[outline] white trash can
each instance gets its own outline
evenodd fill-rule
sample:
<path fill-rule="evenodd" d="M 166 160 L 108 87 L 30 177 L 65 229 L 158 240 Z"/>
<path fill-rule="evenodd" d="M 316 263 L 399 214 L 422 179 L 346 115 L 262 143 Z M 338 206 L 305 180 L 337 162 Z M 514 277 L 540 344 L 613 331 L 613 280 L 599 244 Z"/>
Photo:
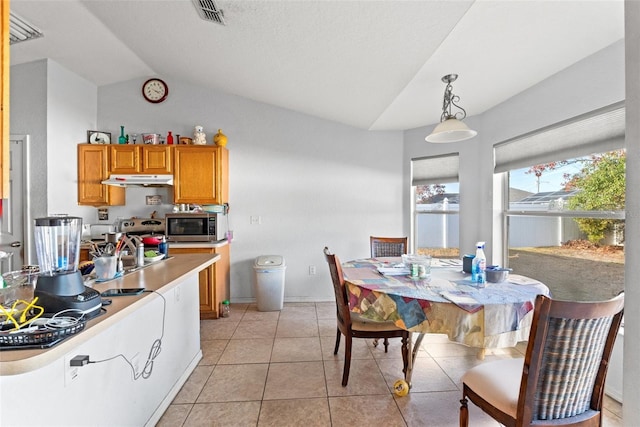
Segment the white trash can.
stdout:
<path fill-rule="evenodd" d="M 257 307 L 258 311 L 273 311 L 282 310 L 284 298 L 285 267 L 285 261 L 283 257 L 278 255 L 264 255 L 256 258 L 254 265 L 254 269 L 256 274 L 254 293 L 256 297 Z"/>

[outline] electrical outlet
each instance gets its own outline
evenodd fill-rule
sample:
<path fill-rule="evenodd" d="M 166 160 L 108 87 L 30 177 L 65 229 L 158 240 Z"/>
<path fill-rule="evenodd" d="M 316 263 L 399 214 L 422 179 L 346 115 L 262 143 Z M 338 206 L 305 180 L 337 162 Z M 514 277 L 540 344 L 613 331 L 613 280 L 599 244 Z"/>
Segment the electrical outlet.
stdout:
<path fill-rule="evenodd" d="M 258 225 L 261 224 L 261 216 L 250 216 L 250 224 L 254 225 Z"/>
<path fill-rule="evenodd" d="M 84 367 L 75 366 L 71 366 L 71 361 L 78 353 L 72 353 L 74 354 L 69 354 L 65 356 L 64 360 L 64 364 L 65 374 L 64 383 L 65 387 L 70 385 L 72 382 L 78 378 L 80 371 Z"/>
<path fill-rule="evenodd" d="M 309 268 L 309 275 L 315 275 L 316 273 L 316 266 L 312 265 L 310 265 Z"/>

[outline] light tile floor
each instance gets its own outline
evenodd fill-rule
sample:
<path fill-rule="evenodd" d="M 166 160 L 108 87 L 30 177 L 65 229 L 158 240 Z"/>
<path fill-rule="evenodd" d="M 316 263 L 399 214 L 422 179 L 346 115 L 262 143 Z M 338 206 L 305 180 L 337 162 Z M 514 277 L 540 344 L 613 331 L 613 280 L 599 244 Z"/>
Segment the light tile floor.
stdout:
<path fill-rule="evenodd" d="M 348 387 L 341 387 L 344 348 L 342 344 L 337 356 L 332 355 L 336 332 L 335 303 L 287 303 L 281 312 L 258 312 L 255 305 L 232 304 L 230 317 L 201 321 L 201 343 L 203 358 L 161 419 L 158 426 L 337 426 L 383 425 L 388 426 L 458 426 L 461 375 L 469 368 L 479 363 L 475 350 L 449 342 L 444 335 L 426 335 L 415 365 L 411 392 L 406 397 L 396 397 L 391 390 L 393 383 L 403 375 L 399 339 L 390 340 L 389 352 L 385 354 L 383 346 L 373 347 L 371 340 L 355 339 Z M 620 404 L 606 396 L 604 427 L 622 426 Z M 488 351 L 484 361 L 521 356 L 526 344 L 521 342 L 516 348 Z M 500 425 L 470 403 L 470 424 L 475 427 Z"/>

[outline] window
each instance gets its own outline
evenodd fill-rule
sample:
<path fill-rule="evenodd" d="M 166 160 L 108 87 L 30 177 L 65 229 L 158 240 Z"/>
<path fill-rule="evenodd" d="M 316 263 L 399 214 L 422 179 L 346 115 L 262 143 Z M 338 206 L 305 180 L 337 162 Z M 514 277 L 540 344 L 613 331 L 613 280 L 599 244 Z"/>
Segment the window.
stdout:
<path fill-rule="evenodd" d="M 438 156 L 416 159 L 412 159 L 412 180 L 414 199 L 414 211 L 413 224 L 414 236 L 413 240 L 414 252 L 420 254 L 428 254 L 435 257 L 459 257 L 459 194 L 458 173 L 458 153 Z"/>
<path fill-rule="evenodd" d="M 506 263 L 517 273 L 538 279 L 547 285 L 556 299 L 589 300 L 608 299 L 624 289 L 624 170 L 627 156 L 623 148 L 624 134 L 624 108 L 617 105 L 566 122 L 557 126 L 496 146 L 496 172 L 508 172 L 508 195 L 504 213 L 507 246 Z"/>

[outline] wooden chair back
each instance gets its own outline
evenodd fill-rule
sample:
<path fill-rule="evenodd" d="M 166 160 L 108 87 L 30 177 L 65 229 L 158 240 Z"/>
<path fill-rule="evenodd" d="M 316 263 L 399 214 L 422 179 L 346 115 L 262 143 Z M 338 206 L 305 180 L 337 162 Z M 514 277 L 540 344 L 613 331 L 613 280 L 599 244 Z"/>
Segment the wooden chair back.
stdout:
<path fill-rule="evenodd" d="M 337 255 L 331 253 L 326 246 L 324 250 L 325 257 L 329 267 L 333 285 L 336 302 L 338 326 L 339 330 L 346 335 L 351 334 L 351 318 L 346 287 L 340 260 Z"/>
<path fill-rule="evenodd" d="M 370 236 L 370 244 L 371 256 L 372 258 L 379 257 L 397 257 L 407 253 L 408 237 L 382 237 Z"/>
<path fill-rule="evenodd" d="M 558 424 L 568 422 L 567 418 L 576 417 L 576 422 L 583 416 L 586 420 L 602 410 L 605 380 L 610 357 L 623 315 L 624 295 L 622 294 L 615 298 L 602 302 L 580 302 L 553 300 L 541 295 L 537 297 L 535 311 L 523 368 L 517 412 L 517 419 L 523 421 L 522 425 L 530 425 L 539 420 L 557 420 Z M 585 421 L 585 425 L 592 425 Z"/>

